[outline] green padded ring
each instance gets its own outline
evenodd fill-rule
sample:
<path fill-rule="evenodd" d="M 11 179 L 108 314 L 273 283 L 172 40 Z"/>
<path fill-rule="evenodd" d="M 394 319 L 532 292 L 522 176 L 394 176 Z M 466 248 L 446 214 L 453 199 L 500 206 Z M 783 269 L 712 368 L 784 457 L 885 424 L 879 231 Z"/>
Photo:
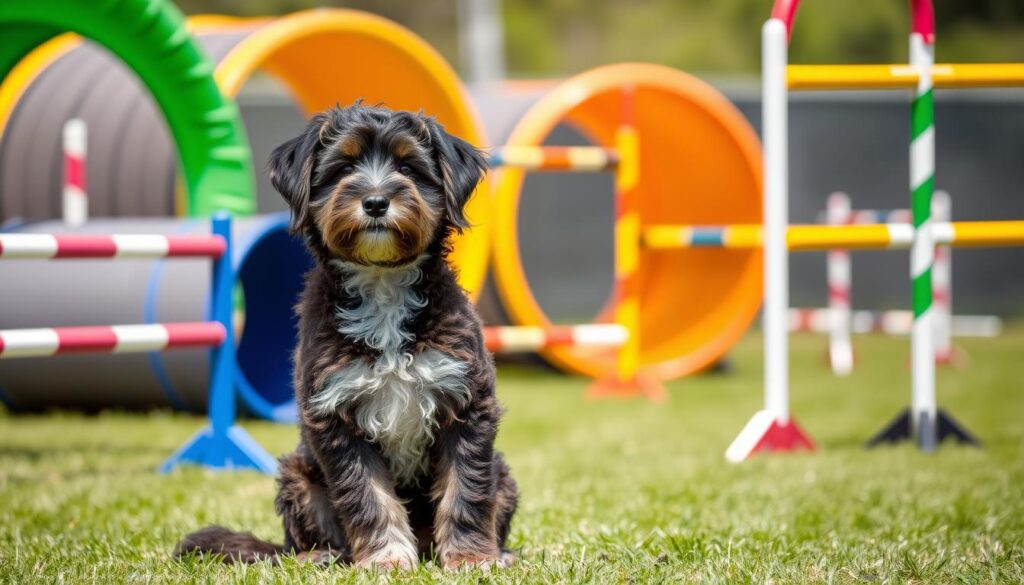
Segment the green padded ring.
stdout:
<path fill-rule="evenodd" d="M 256 211 L 251 152 L 239 111 L 235 103 L 222 95 L 213 77 L 213 65 L 197 46 L 186 28 L 184 17 L 173 4 L 164 0 L 25 0 L 5 1 L 0 3 L 0 77 L 6 77 L 19 60 L 40 44 L 61 33 L 73 32 L 104 46 L 133 69 L 152 94 L 163 112 L 175 141 L 188 189 L 186 214 L 206 216 L 220 209 L 244 216 Z"/>

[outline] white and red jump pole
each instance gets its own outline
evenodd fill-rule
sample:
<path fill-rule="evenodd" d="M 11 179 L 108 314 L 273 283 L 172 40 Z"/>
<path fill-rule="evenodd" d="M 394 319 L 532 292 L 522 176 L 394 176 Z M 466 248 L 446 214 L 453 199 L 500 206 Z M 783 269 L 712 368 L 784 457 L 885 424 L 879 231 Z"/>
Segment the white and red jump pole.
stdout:
<path fill-rule="evenodd" d="M 851 291 L 852 269 L 849 249 L 832 249 L 827 252 L 827 270 L 829 325 L 829 361 L 834 374 L 841 376 L 849 375 L 853 371 L 854 357 L 851 336 Z M 827 223 L 831 225 L 845 225 L 851 222 L 851 207 L 849 197 L 842 193 L 832 193 L 827 200 Z"/>
<path fill-rule="evenodd" d="M 82 119 L 73 118 L 64 123 L 62 134 L 63 168 L 63 222 L 70 226 L 78 226 L 84 224 L 88 218 L 88 203 L 86 183 L 87 128 L 85 123 Z"/>
<path fill-rule="evenodd" d="M 796 0 L 777 0 L 772 15 L 762 28 L 762 66 L 764 186 L 764 229 L 763 237 L 765 298 L 763 312 L 765 407 L 754 415 L 726 451 L 726 458 L 733 462 L 743 461 L 756 451 L 790 451 L 800 449 L 814 449 L 814 445 L 790 417 L 789 409 L 788 336 L 788 249 L 786 235 L 788 223 L 788 109 L 787 71 L 789 28 L 797 5 Z"/>

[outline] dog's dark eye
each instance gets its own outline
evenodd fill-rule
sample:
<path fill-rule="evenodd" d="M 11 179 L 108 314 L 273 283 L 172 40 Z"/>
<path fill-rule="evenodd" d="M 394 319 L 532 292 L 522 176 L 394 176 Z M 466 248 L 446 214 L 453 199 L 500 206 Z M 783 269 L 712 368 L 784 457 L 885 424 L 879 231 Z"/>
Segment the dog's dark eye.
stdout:
<path fill-rule="evenodd" d="M 342 176 L 352 174 L 355 170 L 355 165 L 351 164 L 346 164 L 341 167 L 339 171 Z"/>
<path fill-rule="evenodd" d="M 399 172 L 404 175 L 410 175 L 413 173 L 413 169 L 411 165 L 404 163 L 399 165 Z"/>

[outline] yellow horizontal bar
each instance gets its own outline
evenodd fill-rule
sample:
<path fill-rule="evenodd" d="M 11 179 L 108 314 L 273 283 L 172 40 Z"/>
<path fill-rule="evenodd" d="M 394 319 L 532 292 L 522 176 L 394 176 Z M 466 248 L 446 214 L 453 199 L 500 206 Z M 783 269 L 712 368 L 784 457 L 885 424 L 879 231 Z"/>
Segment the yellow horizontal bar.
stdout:
<path fill-rule="evenodd" d="M 850 226 L 790 226 L 787 232 L 787 246 L 792 251 L 826 250 L 835 248 L 850 249 L 872 249 L 892 247 L 899 244 L 899 240 L 894 240 L 888 226 L 884 224 L 869 224 Z"/>
<path fill-rule="evenodd" d="M 968 247 L 979 247 L 1020 246 L 1024 237 L 1024 221 L 978 221 L 976 222 L 956 222 L 952 223 L 953 231 L 953 241 L 955 246 Z"/>
<path fill-rule="evenodd" d="M 811 90 L 911 89 L 916 87 L 918 80 L 917 70 L 909 65 L 789 65 L 787 69 L 787 86 L 794 91 Z M 933 85 L 939 88 L 1024 87 L 1024 64 L 935 64 L 932 69 Z"/>
<path fill-rule="evenodd" d="M 910 224 L 867 224 L 842 226 L 790 225 L 787 231 L 787 247 L 792 251 L 808 251 L 838 249 L 868 249 L 907 248 L 912 244 L 914 231 Z M 745 249 L 758 248 L 763 245 L 763 232 L 761 224 L 737 224 L 724 226 L 655 225 L 644 228 L 642 233 L 643 245 L 653 249 L 670 249 L 707 247 L 724 249 Z M 1024 246 L 1024 221 L 977 221 L 967 222 L 937 223 L 933 226 L 936 243 L 962 247 Z M 720 232 L 720 239 L 706 237 Z M 704 234 L 696 239 L 695 234 Z"/>

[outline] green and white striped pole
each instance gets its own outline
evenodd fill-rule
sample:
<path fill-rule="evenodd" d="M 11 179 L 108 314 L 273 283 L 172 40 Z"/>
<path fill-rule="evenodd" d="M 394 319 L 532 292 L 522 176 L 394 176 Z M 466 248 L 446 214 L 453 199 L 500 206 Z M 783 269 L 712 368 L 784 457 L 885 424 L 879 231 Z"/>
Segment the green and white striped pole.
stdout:
<path fill-rule="evenodd" d="M 931 0 L 910 0 L 912 12 L 912 32 L 910 36 L 910 63 L 917 71 L 919 78 L 911 109 L 910 178 L 912 223 L 911 264 L 913 324 L 911 333 L 912 353 L 912 388 L 911 405 L 867 442 L 868 447 L 915 438 L 923 451 L 932 451 L 943 438 L 952 438 L 962 443 L 978 445 L 977 439 L 937 406 L 936 393 L 934 324 L 937 310 L 934 305 L 932 275 L 936 256 L 931 203 L 934 189 L 935 152 L 934 108 L 932 70 L 934 62 L 934 12 Z"/>
<path fill-rule="evenodd" d="M 913 100 L 911 113 L 910 180 L 912 220 L 915 229 L 911 255 L 912 307 L 914 318 L 912 333 L 912 385 L 911 426 L 922 450 L 929 451 L 935 449 L 937 438 L 935 379 L 932 271 L 935 258 L 935 245 L 932 231 L 931 204 L 934 188 L 935 149 L 934 108 L 932 69 L 934 62 L 934 34 L 929 31 L 921 31 L 917 26 L 910 36 L 910 64 L 917 69 L 919 79 Z"/>

